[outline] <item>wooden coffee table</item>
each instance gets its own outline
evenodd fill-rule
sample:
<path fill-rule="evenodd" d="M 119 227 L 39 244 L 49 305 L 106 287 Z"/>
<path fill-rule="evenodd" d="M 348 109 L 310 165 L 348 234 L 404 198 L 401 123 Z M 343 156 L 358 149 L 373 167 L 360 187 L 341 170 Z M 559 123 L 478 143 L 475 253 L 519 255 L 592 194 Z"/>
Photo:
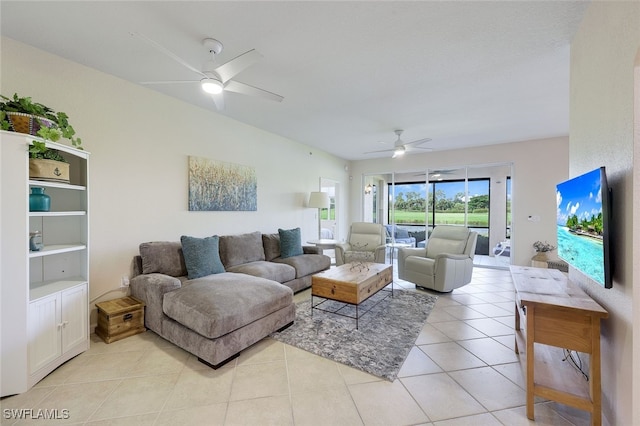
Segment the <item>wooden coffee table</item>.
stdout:
<path fill-rule="evenodd" d="M 356 319 L 356 328 L 358 328 L 359 313 L 358 306 L 366 300 L 391 283 L 391 296 L 393 296 L 393 278 L 392 265 L 373 263 L 360 263 L 354 264 L 350 263 L 336 267 L 312 276 L 311 313 L 315 309 L 351 317 Z M 355 305 L 356 313 L 355 317 L 326 310 L 319 307 L 328 300 L 332 300 L 348 304 Z M 325 299 L 314 306 L 314 296 Z"/>

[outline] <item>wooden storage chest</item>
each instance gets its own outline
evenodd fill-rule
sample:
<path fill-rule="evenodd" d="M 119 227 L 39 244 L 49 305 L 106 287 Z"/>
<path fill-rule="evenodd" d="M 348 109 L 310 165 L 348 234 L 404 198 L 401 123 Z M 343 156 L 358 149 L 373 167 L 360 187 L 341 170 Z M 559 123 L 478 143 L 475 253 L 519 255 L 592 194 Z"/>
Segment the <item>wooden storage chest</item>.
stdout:
<path fill-rule="evenodd" d="M 97 335 L 103 339 L 107 344 L 145 331 L 144 322 L 144 303 L 133 297 L 126 297 L 98 303 L 96 305 L 98 312 L 98 324 L 95 331 Z"/>

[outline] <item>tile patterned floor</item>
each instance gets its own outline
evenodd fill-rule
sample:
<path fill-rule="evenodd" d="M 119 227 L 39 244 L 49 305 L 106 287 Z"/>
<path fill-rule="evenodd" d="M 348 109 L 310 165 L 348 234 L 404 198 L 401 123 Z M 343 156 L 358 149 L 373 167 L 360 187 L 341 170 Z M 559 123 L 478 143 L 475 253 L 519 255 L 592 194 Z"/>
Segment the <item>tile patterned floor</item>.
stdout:
<path fill-rule="evenodd" d="M 196 358 L 149 331 L 108 345 L 92 334 L 91 349 L 63 365 L 26 393 L 0 400 L 1 425 L 17 424 L 160 425 L 433 425 L 441 426 L 483 425 L 589 425 L 589 414 L 551 402 L 538 400 L 535 408 L 536 422 L 530 422 L 525 415 L 525 396 L 520 368 L 513 350 L 513 288 L 508 270 L 475 268 L 471 284 L 439 298 L 396 380 L 392 383 L 267 338 L 245 351 L 235 360 L 219 370 L 213 370 L 198 362 Z M 6 409 L 68 409 L 69 418 L 55 421 L 8 419 Z M 296 295 L 297 300 L 309 297 L 309 290 Z M 395 281 L 407 289 L 414 289 L 410 283 Z"/>

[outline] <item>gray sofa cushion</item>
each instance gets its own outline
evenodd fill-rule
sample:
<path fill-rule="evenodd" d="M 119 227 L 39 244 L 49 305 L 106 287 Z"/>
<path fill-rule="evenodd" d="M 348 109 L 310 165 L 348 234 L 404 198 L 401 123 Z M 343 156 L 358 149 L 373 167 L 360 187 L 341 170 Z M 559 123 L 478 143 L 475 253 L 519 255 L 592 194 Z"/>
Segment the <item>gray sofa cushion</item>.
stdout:
<path fill-rule="evenodd" d="M 295 268 L 296 274 L 296 278 L 300 278 L 312 274 L 322 271 L 329 268 L 331 260 L 328 256 L 316 254 L 302 254 L 302 255 L 285 258 L 277 258 L 272 261 L 275 263 L 281 263 L 289 265 Z"/>
<path fill-rule="evenodd" d="M 273 234 L 263 234 L 262 239 L 264 250 L 265 256 L 265 260 L 270 261 L 276 258 L 280 257 L 280 238 L 279 234 L 275 233 Z"/>
<path fill-rule="evenodd" d="M 142 273 L 146 274 L 155 273 L 160 273 L 175 277 L 186 276 L 187 272 L 180 242 L 147 242 L 140 244 L 139 249 L 142 261 Z"/>
<path fill-rule="evenodd" d="M 228 272 L 242 273 L 272 280 L 282 283 L 292 280 L 296 278 L 296 269 L 292 266 L 285 264 L 263 261 L 259 261 L 235 266 L 228 268 Z"/>
<path fill-rule="evenodd" d="M 265 255 L 263 247 L 261 233 L 259 232 L 255 232 L 245 234 L 221 236 L 219 244 L 220 256 L 222 262 L 226 270 L 233 266 L 256 261 L 261 261 L 265 260 Z"/>
<path fill-rule="evenodd" d="M 189 281 L 188 285 L 178 290 L 165 294 L 163 302 L 163 310 L 166 315 L 201 335 L 212 339 L 217 338 L 262 318 L 293 303 L 293 291 L 289 288 L 274 281 L 242 274 L 230 273 L 222 273 Z"/>

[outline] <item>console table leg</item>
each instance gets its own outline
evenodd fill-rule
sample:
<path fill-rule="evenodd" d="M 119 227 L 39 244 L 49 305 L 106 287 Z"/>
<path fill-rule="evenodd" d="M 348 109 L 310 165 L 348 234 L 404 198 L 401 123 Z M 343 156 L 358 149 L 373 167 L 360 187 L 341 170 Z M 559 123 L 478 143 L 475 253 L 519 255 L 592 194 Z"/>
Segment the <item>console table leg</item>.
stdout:
<path fill-rule="evenodd" d="M 535 314 L 535 307 L 527 307 L 527 315 L 526 330 L 527 334 L 526 339 L 526 347 L 525 351 L 526 357 L 526 410 L 527 418 L 534 421 L 534 366 L 535 362 L 534 347 L 534 336 Z"/>
<path fill-rule="evenodd" d="M 520 330 L 521 327 L 520 322 L 520 315 L 518 302 L 516 301 L 514 305 L 515 305 L 515 337 L 514 335 L 515 344 L 514 346 L 516 355 L 517 354 L 519 354 L 518 344 L 517 339 L 517 334 Z"/>
<path fill-rule="evenodd" d="M 589 392 L 592 402 L 591 425 L 594 426 L 601 426 L 601 412 L 602 408 L 601 395 L 601 364 L 600 341 L 600 320 L 591 318 L 591 343 L 590 374 Z"/>

